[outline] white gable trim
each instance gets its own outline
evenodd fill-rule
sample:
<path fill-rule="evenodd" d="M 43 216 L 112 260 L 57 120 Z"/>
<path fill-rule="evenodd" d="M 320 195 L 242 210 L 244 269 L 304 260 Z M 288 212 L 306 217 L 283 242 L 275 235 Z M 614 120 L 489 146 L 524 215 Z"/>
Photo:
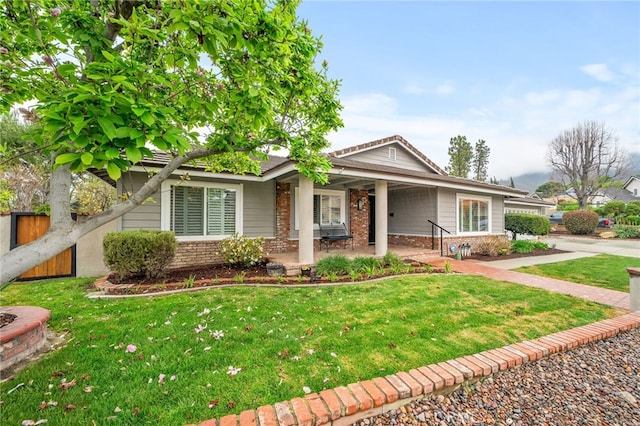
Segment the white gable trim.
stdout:
<path fill-rule="evenodd" d="M 387 146 L 394 144 L 399 145 L 403 151 L 407 152 L 430 170 L 439 175 L 442 174 L 430 164 L 406 146 L 405 145 L 402 140 L 398 139 L 388 141 L 384 142 L 370 146 L 361 148 L 354 151 L 343 153 L 344 154 L 335 155 L 335 157 L 340 158 L 345 158 L 357 154 Z"/>

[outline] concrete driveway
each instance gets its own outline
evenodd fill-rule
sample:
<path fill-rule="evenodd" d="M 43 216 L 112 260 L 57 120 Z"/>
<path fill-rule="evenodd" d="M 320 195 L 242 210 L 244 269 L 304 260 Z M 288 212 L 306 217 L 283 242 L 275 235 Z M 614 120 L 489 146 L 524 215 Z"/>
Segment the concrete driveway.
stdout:
<path fill-rule="evenodd" d="M 511 269 L 523 266 L 528 266 L 538 264 L 551 263 L 585 257 L 594 256 L 601 253 L 622 256 L 638 258 L 637 266 L 640 266 L 640 241 L 636 240 L 612 239 L 600 239 L 565 236 L 549 236 L 541 239 L 551 247 L 567 251 L 567 253 L 556 254 L 545 256 L 536 256 L 487 262 L 488 265 L 502 269 Z"/>

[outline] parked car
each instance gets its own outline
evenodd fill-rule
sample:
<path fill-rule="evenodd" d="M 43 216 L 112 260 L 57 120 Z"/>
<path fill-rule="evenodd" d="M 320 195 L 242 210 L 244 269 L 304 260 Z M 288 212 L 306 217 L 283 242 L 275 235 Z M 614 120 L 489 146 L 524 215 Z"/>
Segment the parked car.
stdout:
<path fill-rule="evenodd" d="M 612 227 L 615 223 L 614 219 L 610 218 L 599 218 L 598 228 L 608 228 Z"/>
<path fill-rule="evenodd" d="M 559 211 L 552 214 L 548 215 L 549 221 L 553 224 L 557 224 L 561 225 L 563 224 L 562 219 L 562 217 L 566 211 Z"/>

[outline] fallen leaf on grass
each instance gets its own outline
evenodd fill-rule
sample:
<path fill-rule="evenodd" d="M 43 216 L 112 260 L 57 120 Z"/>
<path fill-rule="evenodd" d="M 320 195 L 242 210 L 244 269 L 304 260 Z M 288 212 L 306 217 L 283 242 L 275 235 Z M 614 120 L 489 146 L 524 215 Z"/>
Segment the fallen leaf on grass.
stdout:
<path fill-rule="evenodd" d="M 229 409 L 233 409 L 237 403 L 236 401 L 229 401 L 227 404 L 227 408 Z"/>
<path fill-rule="evenodd" d="M 213 409 L 218 406 L 219 402 L 219 399 L 215 399 L 217 400 L 210 400 L 208 405 L 210 409 Z"/>

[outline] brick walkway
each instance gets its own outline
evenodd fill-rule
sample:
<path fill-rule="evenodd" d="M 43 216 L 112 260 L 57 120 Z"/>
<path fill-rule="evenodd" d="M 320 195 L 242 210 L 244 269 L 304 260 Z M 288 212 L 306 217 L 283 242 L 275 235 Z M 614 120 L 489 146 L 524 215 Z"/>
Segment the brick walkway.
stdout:
<path fill-rule="evenodd" d="M 534 339 L 475 354 L 390 375 L 321 391 L 290 400 L 244 411 L 238 415 L 231 415 L 202 422 L 200 426 L 316 426 L 327 424 L 338 426 L 350 425 L 360 420 L 396 409 L 424 395 L 439 392 L 450 393 L 465 382 L 478 379 L 552 354 L 569 350 L 585 344 L 613 336 L 621 332 L 640 327 L 640 311 Z M 458 261 L 452 259 L 412 256 L 414 260 L 442 268 L 445 262 L 449 262 L 456 273 L 479 274 L 490 278 L 539 288 L 576 297 L 626 310 L 630 309 L 630 294 L 621 292 L 495 268 L 472 260 Z"/>

